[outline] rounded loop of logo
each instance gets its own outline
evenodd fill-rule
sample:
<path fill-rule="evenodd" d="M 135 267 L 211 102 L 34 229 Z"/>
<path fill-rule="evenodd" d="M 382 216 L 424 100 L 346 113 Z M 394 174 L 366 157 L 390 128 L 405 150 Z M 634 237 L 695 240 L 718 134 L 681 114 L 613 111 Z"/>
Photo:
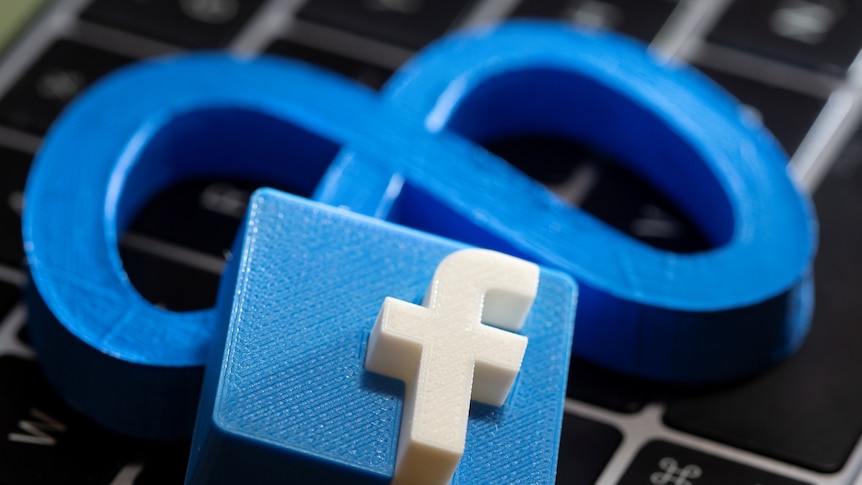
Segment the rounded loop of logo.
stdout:
<path fill-rule="evenodd" d="M 74 103 L 51 130 L 40 151 L 26 189 L 27 207 L 24 214 L 24 239 L 34 291 L 29 292 L 32 338 L 49 379 L 67 400 L 98 422 L 126 433 L 151 438 L 187 438 L 191 433 L 206 353 L 215 327 L 216 309 L 178 313 L 160 308 L 139 296 L 124 271 L 118 248 L 119 237 L 139 208 L 159 189 L 193 177 L 236 177 L 294 189 L 310 195 L 342 145 L 369 137 L 374 126 L 386 125 L 377 95 L 335 76 L 302 65 L 267 59 L 243 60 L 220 55 L 204 55 L 140 64 L 107 77 Z"/>
<path fill-rule="evenodd" d="M 405 116 L 421 119 L 427 129 L 442 138 L 459 137 L 481 145 L 520 136 L 539 135 L 573 140 L 610 156 L 663 192 L 697 224 L 714 248 L 687 255 L 654 249 L 614 229 L 585 212 L 568 206 L 494 156 L 424 155 L 393 167 L 383 178 L 398 174 L 402 187 L 400 195 L 382 194 L 378 201 L 359 201 L 343 187 L 322 188 L 324 202 L 360 208 L 394 221 L 434 231 L 427 221 L 427 207 L 440 205 L 467 221 L 453 237 L 502 250 L 567 271 L 581 284 L 574 348 L 576 355 L 626 373 L 669 382 L 713 382 L 739 378 L 784 357 L 799 347 L 808 330 L 813 304 L 810 270 L 816 244 L 816 224 L 811 204 L 788 175 L 787 158 L 771 135 L 734 100 L 694 69 L 653 58 L 641 45 L 609 33 L 580 31 L 572 27 L 522 21 L 501 27 L 456 33 L 415 56 L 386 86 L 383 96 Z M 356 176 L 378 161 L 364 163 L 360 153 L 340 162 L 340 171 Z"/>

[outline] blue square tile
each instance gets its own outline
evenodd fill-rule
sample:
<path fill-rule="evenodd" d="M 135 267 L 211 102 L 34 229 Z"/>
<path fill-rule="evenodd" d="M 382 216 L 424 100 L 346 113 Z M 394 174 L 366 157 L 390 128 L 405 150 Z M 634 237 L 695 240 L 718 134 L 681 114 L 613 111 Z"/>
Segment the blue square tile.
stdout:
<path fill-rule="evenodd" d="M 224 326 L 208 363 L 188 474 L 187 483 L 388 483 L 392 477 L 402 410 L 403 382 L 366 371 L 364 361 L 368 338 L 385 296 L 419 304 L 437 266 L 443 258 L 466 245 L 267 189 L 255 193 L 234 257 L 225 272 L 219 306 Z M 520 333 L 529 339 L 521 370 L 502 408 L 471 402 L 465 451 L 451 483 L 550 483 L 554 480 L 574 319 L 575 287 L 570 277 L 542 267 L 536 300 Z"/>

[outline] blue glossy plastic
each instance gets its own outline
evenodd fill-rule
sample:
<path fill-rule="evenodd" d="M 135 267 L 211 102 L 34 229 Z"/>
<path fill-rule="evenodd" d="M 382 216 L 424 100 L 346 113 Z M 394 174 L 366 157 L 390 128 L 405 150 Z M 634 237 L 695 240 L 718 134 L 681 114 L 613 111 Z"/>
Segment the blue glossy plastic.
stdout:
<path fill-rule="evenodd" d="M 187 484 L 389 483 L 393 471 L 402 410 L 403 382 L 364 369 L 367 340 L 385 297 L 420 303 L 439 261 L 464 245 L 426 234 L 271 190 L 261 190 L 252 195 L 248 216 L 223 279 L 219 307 L 225 311 L 222 330 L 209 360 L 187 476 Z M 554 483 L 574 319 L 575 287 L 568 275 L 542 268 L 536 300 L 520 333 L 530 339 L 520 372 L 503 408 L 471 402 L 466 447 L 452 484 L 504 483 Z"/>
<path fill-rule="evenodd" d="M 175 313 L 153 306 L 136 292 L 123 270 L 116 241 L 135 213 L 157 190 L 192 177 L 239 177 L 287 186 L 320 201 L 562 269 L 580 281 L 581 292 L 575 350 L 579 355 L 621 371 L 673 382 L 710 382 L 740 377 L 782 358 L 798 347 L 807 330 L 812 302 L 808 273 L 815 247 L 815 222 L 808 202 L 787 176 L 784 155 L 758 122 L 746 118 L 739 105 L 692 69 L 655 62 L 640 46 L 609 34 L 585 33 L 557 24 L 523 23 L 457 34 L 428 49 L 403 69 L 381 95 L 305 65 L 271 59 L 240 59 L 212 54 L 154 61 L 125 69 L 97 84 L 66 111 L 45 139 L 27 185 L 23 235 L 33 283 L 30 329 L 48 378 L 72 404 L 105 426 L 138 436 L 174 438 L 190 434 L 204 357 L 215 328 L 215 310 Z M 642 245 L 565 202 L 476 144 L 493 138 L 535 132 L 574 138 L 609 152 L 667 193 L 700 224 L 717 248 L 683 256 Z"/>
<path fill-rule="evenodd" d="M 482 246 L 503 250 L 563 270 L 576 278 L 581 288 L 573 353 L 623 373 L 674 383 L 709 383 L 741 378 L 789 355 L 800 346 L 808 330 L 813 308 L 811 266 L 816 247 L 817 225 L 810 201 L 791 178 L 784 153 L 769 132 L 731 97 L 690 66 L 652 57 L 640 44 L 608 32 L 526 22 L 456 33 L 423 51 L 398 71 L 383 92 L 386 102 L 442 138 L 457 137 L 482 144 L 530 134 L 577 141 L 615 159 L 665 194 L 698 225 L 715 249 L 693 254 L 678 254 L 649 247 L 586 213 L 560 202 L 499 159 L 477 154 L 469 147 L 437 156 L 415 141 L 412 159 L 357 153 L 340 159 L 341 180 L 359 177 L 372 186 L 396 179 L 402 191 L 396 196 L 391 188 L 372 197 L 334 179 L 324 179 L 321 200 Z M 447 221 L 452 217 L 464 220 L 454 226 Z M 390 172 L 377 168 L 388 160 Z"/>

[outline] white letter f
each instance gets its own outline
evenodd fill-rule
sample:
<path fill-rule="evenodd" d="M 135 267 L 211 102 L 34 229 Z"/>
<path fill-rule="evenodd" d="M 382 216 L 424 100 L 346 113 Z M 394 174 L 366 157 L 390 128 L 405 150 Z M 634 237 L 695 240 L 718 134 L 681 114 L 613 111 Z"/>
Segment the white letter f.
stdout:
<path fill-rule="evenodd" d="M 519 331 L 536 295 L 539 273 L 537 265 L 504 254 L 482 249 L 465 249 L 447 256 L 437 267 L 422 306 L 386 297 L 369 338 L 365 366 L 368 370 L 405 381 L 406 387 L 393 484 L 448 484 L 464 451 L 470 399 L 502 407 L 520 368 L 527 344 L 527 338 L 502 329 Z"/>

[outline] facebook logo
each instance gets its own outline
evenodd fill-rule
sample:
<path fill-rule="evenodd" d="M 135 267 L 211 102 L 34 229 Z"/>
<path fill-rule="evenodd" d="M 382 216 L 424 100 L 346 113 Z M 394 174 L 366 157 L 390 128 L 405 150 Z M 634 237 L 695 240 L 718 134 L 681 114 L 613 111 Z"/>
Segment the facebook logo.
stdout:
<path fill-rule="evenodd" d="M 516 331 L 520 329 L 535 297 L 539 274 L 539 266 L 500 253 L 476 249 L 465 249 L 447 256 L 438 266 L 421 306 L 390 298 L 385 300 L 372 331 L 366 356 L 366 369 L 405 381 L 406 388 L 393 484 L 448 483 L 463 452 L 470 398 L 496 406 L 502 406 L 518 373 L 528 341 L 526 337 L 483 325 L 483 321 Z"/>
<path fill-rule="evenodd" d="M 208 363 L 186 483 L 512 483 L 550 483 L 554 480 L 577 293 L 570 277 L 503 254 L 480 249 L 271 190 L 261 190 L 251 197 L 247 219 L 222 282 L 220 301 L 223 327 Z"/>

